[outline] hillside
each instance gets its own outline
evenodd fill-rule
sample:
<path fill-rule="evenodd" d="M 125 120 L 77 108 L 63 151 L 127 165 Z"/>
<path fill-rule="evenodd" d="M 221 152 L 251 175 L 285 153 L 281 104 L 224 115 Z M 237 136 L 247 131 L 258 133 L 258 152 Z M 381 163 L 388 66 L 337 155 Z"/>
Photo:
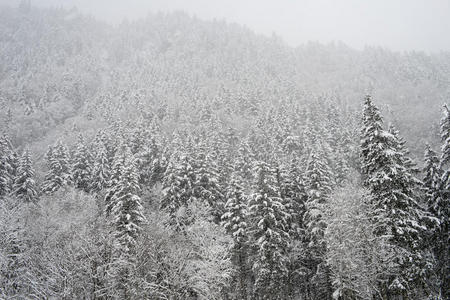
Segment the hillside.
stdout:
<path fill-rule="evenodd" d="M 294 49 L 287 46 L 277 37 L 268 38 L 256 35 L 241 26 L 219 22 L 207 22 L 192 18 L 182 13 L 151 15 L 145 19 L 113 27 L 81 15 L 75 11 L 4 8 L 1 17 L 0 81 L 2 106 L 12 110 L 14 138 L 21 144 L 30 138 L 34 141 L 44 138 L 51 132 L 74 123 L 82 127 L 86 122 L 86 111 L 95 115 L 95 120 L 103 124 L 106 112 L 99 108 L 106 99 L 109 112 L 116 118 L 121 106 L 127 115 L 132 113 L 123 98 L 139 97 L 141 107 L 137 115 L 163 108 L 172 111 L 177 107 L 182 115 L 191 115 L 206 106 L 213 106 L 214 112 L 227 110 L 224 117 L 232 119 L 239 117 L 251 122 L 253 118 L 249 110 L 254 108 L 263 114 L 282 101 L 293 101 L 307 105 L 308 99 L 326 98 L 359 109 L 364 94 L 371 93 L 385 113 L 386 117 L 398 127 L 414 147 L 414 152 L 421 154 L 424 141 L 435 143 L 429 132 L 438 125 L 435 121 L 441 112 L 441 106 L 449 96 L 450 68 L 450 54 L 396 53 L 377 48 L 368 48 L 363 51 L 355 51 L 343 45 L 323 45 L 311 43 Z M 1 117 L 5 120 L 7 113 L 6 109 Z"/>
<path fill-rule="evenodd" d="M 24 2 L 17 8 L 0 7 L 0 299 L 181 299 L 267 300 L 444 299 L 450 290 L 449 271 L 450 110 L 445 104 L 450 97 L 450 53 L 394 52 L 376 47 L 354 50 L 341 43 L 325 45 L 311 42 L 293 49 L 277 36 L 261 36 L 242 26 L 219 21 L 203 21 L 182 12 L 151 14 L 143 19 L 110 25 L 73 10 L 34 8 Z"/>

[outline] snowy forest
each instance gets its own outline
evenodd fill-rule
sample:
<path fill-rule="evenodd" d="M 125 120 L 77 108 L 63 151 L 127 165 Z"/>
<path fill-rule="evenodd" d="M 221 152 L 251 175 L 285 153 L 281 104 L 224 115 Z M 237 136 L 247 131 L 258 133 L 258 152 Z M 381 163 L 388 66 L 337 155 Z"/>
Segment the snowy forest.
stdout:
<path fill-rule="evenodd" d="M 396 52 L 373 46 L 356 51 L 342 43 L 309 43 L 296 47 L 289 46 L 278 35 L 262 36 L 243 26 L 227 22 L 201 20 L 182 12 L 148 14 L 146 18 L 111 25 L 73 9 L 37 8 L 24 2 L 18 7 L 0 7 L 0 299 L 90 299 L 359 300 L 422 300 L 450 299 L 450 110 L 450 53 Z"/>

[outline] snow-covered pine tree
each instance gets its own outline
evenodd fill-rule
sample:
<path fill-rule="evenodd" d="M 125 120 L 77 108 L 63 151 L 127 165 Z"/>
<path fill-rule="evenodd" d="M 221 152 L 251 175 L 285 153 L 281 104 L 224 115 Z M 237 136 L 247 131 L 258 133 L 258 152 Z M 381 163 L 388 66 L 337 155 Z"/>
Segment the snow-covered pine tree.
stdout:
<path fill-rule="evenodd" d="M 83 136 L 79 135 L 72 161 L 72 177 L 75 187 L 89 193 L 92 183 L 92 167 L 93 161 L 92 156 L 88 148 L 85 143 Z"/>
<path fill-rule="evenodd" d="M 252 150 L 249 144 L 248 140 L 243 140 L 239 145 L 235 163 L 236 163 L 242 175 L 242 179 L 246 186 L 250 186 L 253 179 L 252 167 L 255 158 L 253 154 Z"/>
<path fill-rule="evenodd" d="M 303 226 L 303 216 L 305 212 L 305 207 L 307 196 L 303 174 L 301 167 L 301 163 L 296 154 L 292 154 L 290 160 L 289 165 L 283 169 L 285 173 L 284 175 L 285 189 L 285 196 L 291 201 L 292 215 L 293 224 L 291 225 L 293 233 L 292 232 L 293 237 L 299 238 L 300 231 Z"/>
<path fill-rule="evenodd" d="M 410 153 L 406 146 L 406 141 L 399 135 L 399 131 L 391 124 L 389 126 L 388 132 L 392 134 L 397 140 L 398 149 L 396 150 L 401 153 L 403 153 L 402 154 L 404 161 L 403 163 L 410 173 L 416 176 L 420 173 L 420 169 L 418 168 L 416 163 L 409 157 Z M 422 184 L 418 179 L 416 182 L 417 186 L 421 185 Z M 414 179 L 416 179 L 415 176 Z"/>
<path fill-rule="evenodd" d="M 221 217 L 224 212 L 224 198 L 221 185 L 220 186 L 221 181 L 220 172 L 217 163 L 217 157 L 214 156 L 214 151 L 212 151 L 207 147 L 200 144 L 197 148 L 200 150 L 196 157 L 194 192 L 197 199 L 209 204 L 211 208 L 211 213 L 214 219 L 215 223 L 219 223 Z"/>
<path fill-rule="evenodd" d="M 18 167 L 16 177 L 14 181 L 13 191 L 14 195 L 26 202 L 35 202 L 37 194 L 36 184 L 34 178 L 34 170 L 32 164 L 31 157 L 29 149 L 26 149 L 20 158 Z"/>
<path fill-rule="evenodd" d="M 442 143 L 441 154 L 441 164 L 444 166 L 448 166 L 450 163 L 450 110 L 446 104 L 444 106 L 444 115 L 440 122 L 441 140 L 443 144 Z"/>
<path fill-rule="evenodd" d="M 159 148 L 153 136 L 148 135 L 146 138 L 144 143 L 142 144 L 140 152 L 137 153 L 137 162 L 139 170 L 140 176 L 140 181 L 142 184 L 149 185 L 153 184 L 152 180 L 153 174 L 153 169 L 155 161 L 159 156 Z"/>
<path fill-rule="evenodd" d="M 49 168 L 49 170 L 45 177 L 42 187 L 42 191 L 47 194 L 51 194 L 55 192 L 63 186 L 72 182 L 70 168 L 69 158 L 67 149 L 61 141 L 58 141 L 56 145 L 50 148 L 46 155 Z"/>
<path fill-rule="evenodd" d="M 138 239 L 142 230 L 142 225 L 145 221 L 144 210 L 138 195 L 140 190 L 134 157 L 128 157 L 121 176 L 116 188 L 116 191 L 112 197 L 111 222 L 114 231 L 115 245 L 114 256 L 115 256 L 113 272 L 113 278 L 116 294 L 119 299 L 134 299 L 133 294 L 134 289 L 133 282 L 133 271 L 135 267 L 135 250 Z"/>
<path fill-rule="evenodd" d="M 400 272 L 387 278 L 380 279 L 388 282 L 386 286 L 382 287 L 384 293 L 391 297 L 396 294 L 405 295 L 421 282 L 425 282 L 426 267 L 422 252 L 422 239 L 425 228 L 422 223 L 422 219 L 426 214 L 418 203 L 415 193 L 418 181 L 411 173 L 409 167 L 405 165 L 405 151 L 396 136 L 382 129 L 382 120 L 378 108 L 372 103 L 371 96 L 365 97 L 363 116 L 363 127 L 361 133 L 361 152 L 362 170 L 365 181 L 364 185 L 370 190 L 376 209 L 376 218 L 379 226 L 377 234 L 381 236 L 388 235 L 392 244 L 403 250 L 397 257 L 396 262 L 402 266 Z"/>
<path fill-rule="evenodd" d="M 277 185 L 281 192 L 281 197 L 289 216 L 288 223 L 288 227 L 291 245 L 289 254 L 290 260 L 288 266 L 289 274 L 285 292 L 286 297 L 294 297 L 294 291 L 299 289 L 304 280 L 303 275 L 303 255 L 304 251 L 303 242 L 304 238 L 303 223 L 303 219 L 305 211 L 305 206 L 307 197 L 301 167 L 302 165 L 299 160 L 296 153 L 292 153 L 288 162 L 279 166 L 277 174 Z"/>
<path fill-rule="evenodd" d="M 1 136 L 0 139 L 0 197 L 9 194 L 11 190 L 11 185 L 13 178 L 13 167 L 10 162 L 11 148 L 11 144 L 6 136 Z"/>
<path fill-rule="evenodd" d="M 331 172 L 329 167 L 322 157 L 320 149 L 316 147 L 311 153 L 309 158 L 304 177 L 307 195 L 306 208 L 303 219 L 305 233 L 306 249 L 307 254 L 305 258 L 305 264 L 311 273 L 311 277 L 312 293 L 324 299 L 330 299 L 332 292 L 329 270 L 324 258 L 326 247 L 323 236 L 326 225 L 322 217 L 322 207 L 331 191 L 332 183 Z"/>
<path fill-rule="evenodd" d="M 287 267 L 288 261 L 289 227 L 288 220 L 291 219 L 286 208 L 283 203 L 279 190 L 277 190 L 277 184 L 275 170 L 265 162 L 261 161 L 256 161 L 254 169 L 255 176 L 254 192 L 251 197 L 249 203 L 249 211 L 252 224 L 251 229 L 251 233 L 254 241 L 255 255 L 255 260 L 253 267 L 255 279 L 253 299 L 276 299 L 282 295 L 286 282 L 289 271 Z"/>
<path fill-rule="evenodd" d="M 111 212 L 114 205 L 113 198 L 115 194 L 119 188 L 119 183 L 124 172 L 126 165 L 128 159 L 133 156 L 129 148 L 125 147 L 118 151 L 116 151 L 113 162 L 110 179 L 109 184 L 109 189 L 105 196 L 105 210 L 106 216 L 109 216 Z"/>
<path fill-rule="evenodd" d="M 438 209 L 439 203 L 435 202 L 439 196 L 438 192 L 440 187 L 440 182 L 442 174 L 442 171 L 440 167 L 440 161 L 437 154 L 431 147 L 429 144 L 427 144 L 424 156 L 425 165 L 423 170 L 424 176 L 423 181 L 423 185 L 429 210 L 433 215 L 438 215 Z"/>
<path fill-rule="evenodd" d="M 434 201 L 434 216 L 439 219 L 440 224 L 436 234 L 436 249 L 438 264 L 439 275 L 441 280 L 441 295 L 443 299 L 450 299 L 450 111 L 447 105 L 444 105 L 444 115 L 440 122 L 441 138 L 442 144 L 441 151 L 440 168 L 442 171 L 439 188 Z"/>
<path fill-rule="evenodd" d="M 102 143 L 97 146 L 97 155 L 95 159 L 92 174 L 92 180 L 90 188 L 93 191 L 98 193 L 104 190 L 110 186 L 111 180 L 111 168 L 106 147 Z"/>
<path fill-rule="evenodd" d="M 194 200 L 195 196 L 194 189 L 194 184 L 196 181 L 195 172 L 192 166 L 190 158 L 185 154 L 175 153 L 169 163 L 163 179 L 163 196 L 161 202 L 161 209 L 165 210 L 169 215 L 171 225 L 172 225 L 178 228 L 185 226 L 184 221 L 177 216 L 178 208 L 185 207 Z"/>
<path fill-rule="evenodd" d="M 112 186 L 116 185 L 119 181 L 124 169 L 127 157 L 127 155 L 131 155 L 130 149 L 126 148 L 121 150 L 116 151 L 114 158 L 113 157 L 111 176 L 111 184 Z"/>
<path fill-rule="evenodd" d="M 242 178 L 239 170 L 235 169 L 232 175 L 230 183 L 227 189 L 226 196 L 225 213 L 221 216 L 222 224 L 228 233 L 232 235 L 234 243 L 232 251 L 232 259 L 237 271 L 237 290 L 239 290 L 239 299 L 247 299 L 247 282 L 249 274 L 248 263 L 248 226 L 247 219 L 248 215 L 247 206 L 248 199 L 243 190 L 242 183 Z"/>

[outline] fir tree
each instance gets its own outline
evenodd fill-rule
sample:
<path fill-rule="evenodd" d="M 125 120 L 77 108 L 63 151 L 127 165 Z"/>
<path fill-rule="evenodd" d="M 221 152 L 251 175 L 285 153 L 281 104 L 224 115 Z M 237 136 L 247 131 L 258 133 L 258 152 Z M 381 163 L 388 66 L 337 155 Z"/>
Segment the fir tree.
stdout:
<path fill-rule="evenodd" d="M 378 110 L 367 95 L 364 106 L 361 149 L 362 167 L 366 187 L 370 190 L 377 211 L 376 216 L 379 225 L 377 234 L 390 236 L 390 242 L 404 251 L 398 255 L 396 262 L 402 266 L 400 272 L 388 278 L 388 286 L 384 287 L 386 295 L 407 294 L 411 284 L 416 284 L 425 280 L 424 275 L 426 271 L 421 248 L 424 229 L 422 222 L 425 213 L 418 203 L 415 193 L 418 181 L 410 172 L 410 168 L 405 165 L 405 151 L 398 138 L 398 133 L 392 134 L 382 129 L 382 120 Z"/>
<path fill-rule="evenodd" d="M 154 184 L 153 180 L 152 182 L 154 171 L 154 167 L 156 163 L 155 160 L 157 160 L 159 153 L 159 148 L 155 140 L 152 136 L 147 137 L 145 143 L 141 147 L 141 151 L 137 154 L 138 160 L 137 158 L 137 162 L 140 172 L 140 182 L 147 185 Z"/>
<path fill-rule="evenodd" d="M 288 260 L 289 226 L 288 221 L 290 218 L 281 198 L 280 191 L 277 190 L 277 186 L 275 171 L 269 165 L 259 160 L 255 165 L 255 181 L 254 192 L 249 202 L 249 210 L 253 225 L 251 230 L 255 243 L 254 247 L 256 248 L 255 260 L 253 267 L 255 279 L 254 292 L 254 299 L 276 299 L 282 295 L 288 274 Z"/>
<path fill-rule="evenodd" d="M 73 156 L 72 175 L 73 182 L 76 188 L 80 189 L 88 193 L 92 184 L 92 165 L 93 161 L 90 153 L 86 145 L 82 135 L 78 136 L 78 141 L 76 145 L 76 149 Z"/>
<path fill-rule="evenodd" d="M 242 179 L 238 171 L 236 169 L 233 174 L 229 185 L 227 189 L 226 197 L 225 212 L 221 217 L 223 225 L 227 232 L 232 235 L 234 243 L 232 251 L 232 258 L 238 273 L 238 288 L 240 296 L 239 299 L 247 299 L 248 261 L 248 245 L 247 202 L 247 198 L 243 191 L 242 183 Z"/>
<path fill-rule="evenodd" d="M 123 170 L 125 166 L 127 155 L 131 155 L 131 154 L 128 148 L 125 148 L 124 150 L 116 152 L 112 162 L 111 181 L 111 185 L 113 186 L 117 184 L 120 180 L 120 178 L 123 172 Z"/>
<path fill-rule="evenodd" d="M 440 126 L 442 146 L 441 151 L 441 162 L 442 166 L 448 166 L 450 163 L 450 111 L 447 105 L 444 105 L 444 115 L 440 122 L 441 128 Z"/>
<path fill-rule="evenodd" d="M 406 141 L 399 135 L 399 131 L 391 124 L 389 126 L 388 132 L 394 136 L 397 141 L 397 151 L 402 154 L 403 164 L 408 170 L 408 172 L 409 172 L 415 176 L 416 176 L 420 173 L 420 169 L 418 168 L 416 163 L 409 157 L 410 153 L 408 149 L 406 147 Z M 413 178 L 418 186 L 422 183 L 414 177 Z"/>
<path fill-rule="evenodd" d="M 72 183 L 69 160 L 67 149 L 60 140 L 55 146 L 51 147 L 47 153 L 47 159 L 49 167 L 49 171 L 46 175 L 43 184 L 42 191 L 47 194 L 51 194 L 55 192 L 60 188 L 65 185 Z"/>
<path fill-rule="evenodd" d="M 111 182 L 111 169 L 106 147 L 102 143 L 98 148 L 97 156 L 94 163 L 92 181 L 90 189 L 95 192 L 99 192 L 109 187 Z"/>
<path fill-rule="evenodd" d="M 313 292 L 317 297 L 321 297 L 325 299 L 329 299 L 331 295 L 331 284 L 329 270 L 324 258 L 326 247 L 325 242 L 323 237 L 326 226 L 322 216 L 322 207 L 326 202 L 326 200 L 331 191 L 331 173 L 329 167 L 320 157 L 321 152 L 316 148 L 310 155 L 304 177 L 306 188 L 307 197 L 306 208 L 303 221 L 304 225 L 305 233 L 306 248 L 307 254 L 305 258 L 305 264 L 311 273 L 311 283 L 314 287 Z"/>
<path fill-rule="evenodd" d="M 217 164 L 217 158 L 213 156 L 214 152 L 205 147 L 199 146 L 200 152 L 197 154 L 194 187 L 196 200 L 197 199 L 204 201 L 212 208 L 211 212 L 215 222 L 218 223 L 224 211 L 224 202 L 222 190 L 220 185 L 221 181 L 220 174 Z"/>
<path fill-rule="evenodd" d="M 34 170 L 32 166 L 31 157 L 29 150 L 30 149 L 26 149 L 23 153 L 20 159 L 16 179 L 15 177 L 13 191 L 14 195 L 26 202 L 31 202 L 35 201 L 37 193 L 36 188 L 36 184 L 34 178 Z"/>
<path fill-rule="evenodd" d="M 242 175 L 242 179 L 244 183 L 250 183 L 251 183 L 253 179 L 252 166 L 255 158 L 253 154 L 252 150 L 249 145 L 247 140 L 245 140 L 240 143 L 238 150 L 238 153 L 236 159 L 237 168 L 239 169 Z"/>
<path fill-rule="evenodd" d="M 120 151 L 116 152 L 114 157 L 110 180 L 109 183 L 109 189 L 105 196 L 105 212 L 108 217 L 111 213 L 112 209 L 114 205 L 113 198 L 116 193 L 120 187 L 119 188 L 119 183 L 124 173 L 124 170 L 126 166 L 127 158 L 130 159 L 132 156 L 131 152 L 128 147 L 126 147 Z"/>
<path fill-rule="evenodd" d="M 448 107 L 444 104 L 444 115 L 441 121 L 441 138 L 442 144 L 441 151 L 440 168 L 442 173 L 439 185 L 434 197 L 433 203 L 433 208 L 432 212 L 439 222 L 439 225 L 434 235 L 435 243 L 435 251 L 438 263 L 438 271 L 441 282 L 440 287 L 441 295 L 444 300 L 450 298 L 450 213 L 450 112 Z"/>
<path fill-rule="evenodd" d="M 133 294 L 133 275 L 136 261 L 135 260 L 137 242 L 142 230 L 142 225 L 145 221 L 144 210 L 138 195 L 140 189 L 134 159 L 132 157 L 127 162 L 117 186 L 116 191 L 112 197 L 111 224 L 114 229 L 115 245 L 115 257 L 114 280 L 116 286 L 118 296 L 122 299 L 134 299 Z"/>
<path fill-rule="evenodd" d="M 196 181 L 195 173 L 190 160 L 188 156 L 183 154 L 178 158 L 176 160 L 174 155 L 165 173 L 163 181 L 163 197 L 161 201 L 161 209 L 167 211 L 169 215 L 171 224 L 178 227 L 185 225 L 184 222 L 177 217 L 177 212 L 179 208 L 186 206 L 195 199 L 194 184 Z"/>
<path fill-rule="evenodd" d="M 16 152 L 15 152 L 11 143 L 6 135 L 0 137 L 0 197 L 8 194 L 12 191 L 14 179 L 16 175 L 18 161 Z"/>
<path fill-rule="evenodd" d="M 12 174 L 10 173 L 11 167 L 9 164 L 9 160 L 8 158 L 9 154 L 9 150 L 7 141 L 6 141 L 5 137 L 0 137 L 0 197 L 4 196 L 10 192 L 10 186 L 11 176 Z"/>
<path fill-rule="evenodd" d="M 346 159 L 344 154 L 342 152 L 338 151 L 336 154 L 336 161 L 334 171 L 336 184 L 340 186 L 343 186 L 347 179 L 350 170 L 349 169 L 348 163 Z"/>
<path fill-rule="evenodd" d="M 291 237 L 299 237 L 300 231 L 303 225 L 303 219 L 307 197 L 305 186 L 305 182 L 303 178 L 303 174 L 300 168 L 300 163 L 296 155 L 292 155 L 288 167 L 281 167 L 282 187 L 282 193 L 286 203 L 286 205 L 289 209 L 289 213 L 292 217 L 291 224 Z"/>
<path fill-rule="evenodd" d="M 424 175 L 423 184 L 427 202 L 430 211 L 434 215 L 438 215 L 439 203 L 436 202 L 436 199 L 439 198 L 439 194 L 440 182 L 442 174 L 442 171 L 440 167 L 440 161 L 438 157 L 436 152 L 427 143 L 424 157 L 425 165 L 423 171 Z"/>

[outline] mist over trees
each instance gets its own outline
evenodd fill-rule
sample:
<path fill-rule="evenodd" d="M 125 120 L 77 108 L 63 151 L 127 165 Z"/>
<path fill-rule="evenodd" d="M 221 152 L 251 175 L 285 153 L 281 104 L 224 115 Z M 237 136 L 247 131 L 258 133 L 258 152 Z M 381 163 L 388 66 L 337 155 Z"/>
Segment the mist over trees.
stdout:
<path fill-rule="evenodd" d="M 35 8 L 24 2 L 18 8 L 0 7 L 0 298 L 5 299 L 375 299 L 450 299 L 449 227 L 450 200 L 450 113 L 447 105 L 450 94 L 450 53 L 428 54 L 417 52 L 399 53 L 371 46 L 359 52 L 341 44 L 309 43 L 296 48 L 288 47 L 278 36 L 262 37 L 243 27 L 219 21 L 203 21 L 183 13 L 151 14 L 146 18 L 111 26 L 72 10 Z"/>

